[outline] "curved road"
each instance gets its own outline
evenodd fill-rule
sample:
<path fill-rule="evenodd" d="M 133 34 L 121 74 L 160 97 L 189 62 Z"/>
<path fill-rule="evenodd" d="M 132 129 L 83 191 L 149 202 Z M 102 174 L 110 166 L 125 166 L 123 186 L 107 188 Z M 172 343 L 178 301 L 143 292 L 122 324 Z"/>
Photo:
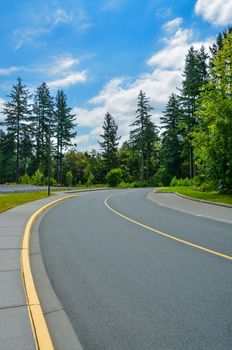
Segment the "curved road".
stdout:
<path fill-rule="evenodd" d="M 140 190 L 112 191 L 79 194 L 77 198 L 56 206 L 47 213 L 40 224 L 40 243 L 46 269 L 56 292 L 68 315 L 79 338 L 84 350 L 110 350 L 197 349 L 224 350 L 232 348 L 232 261 L 228 259 L 199 249 L 160 235 L 117 215 L 106 207 L 105 202 L 106 197 L 111 196 L 107 201 L 109 206 L 123 215 L 150 227 L 191 243 L 228 256 L 232 256 L 232 225 L 230 224 L 195 216 L 158 205 L 146 199 L 149 189 Z"/>

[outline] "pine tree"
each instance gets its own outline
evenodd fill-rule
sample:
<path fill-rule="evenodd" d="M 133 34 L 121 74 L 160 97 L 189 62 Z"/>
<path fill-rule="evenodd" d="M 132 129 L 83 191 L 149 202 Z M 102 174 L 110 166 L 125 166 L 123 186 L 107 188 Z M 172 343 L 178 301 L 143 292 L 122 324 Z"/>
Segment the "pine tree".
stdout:
<path fill-rule="evenodd" d="M 197 105 L 203 85 L 206 83 L 208 75 L 207 65 L 206 60 L 208 59 L 203 46 L 199 52 L 192 47 L 191 46 L 186 57 L 184 71 L 183 75 L 184 79 L 182 83 L 182 87 L 181 94 L 180 98 L 182 107 L 182 122 L 181 120 L 182 131 L 189 149 L 189 157 L 190 179 L 194 176 L 196 172 L 194 164 L 193 155 L 193 149 L 191 139 L 191 133 L 193 129 L 196 124 L 196 111 Z"/>
<path fill-rule="evenodd" d="M 13 86 L 10 95 L 8 96 L 10 100 L 7 102 L 5 104 L 3 112 L 6 116 L 4 121 L 0 124 L 5 126 L 7 131 L 7 137 L 5 141 L 5 146 L 8 151 L 11 158 L 15 155 L 15 174 L 14 179 L 17 183 L 19 180 L 20 171 L 22 173 L 26 171 L 27 162 L 28 158 L 31 154 L 32 150 L 31 131 L 31 107 L 29 101 L 31 97 L 29 91 L 26 87 L 22 82 L 21 78 L 17 78 L 17 84 Z"/>
<path fill-rule="evenodd" d="M 182 144 L 180 134 L 179 126 L 181 115 L 180 105 L 178 97 L 174 94 L 171 94 L 165 110 L 161 118 L 162 129 L 165 129 L 162 133 L 162 145 L 161 150 L 162 158 L 161 162 L 165 169 L 166 174 L 170 181 L 174 176 L 180 177 L 181 173 L 181 167 L 182 159 L 181 154 Z"/>
<path fill-rule="evenodd" d="M 56 174 L 58 183 L 62 183 L 62 167 L 63 157 L 64 157 L 63 153 L 65 149 L 72 144 L 71 141 L 76 135 L 76 132 L 73 130 L 76 125 L 74 121 L 75 120 L 75 116 L 71 114 L 71 108 L 67 104 L 67 98 L 63 90 L 58 90 L 56 98 L 56 110 L 55 115 L 56 121 L 55 126 L 56 148 Z"/>
<path fill-rule="evenodd" d="M 41 170 L 44 175 L 46 170 L 47 171 L 49 159 L 48 154 L 50 151 L 51 140 L 54 135 L 55 120 L 54 105 L 53 99 L 51 95 L 48 87 L 44 81 L 37 89 L 35 94 L 34 101 L 34 117 L 36 152 L 36 168 Z"/>
<path fill-rule="evenodd" d="M 146 96 L 145 92 L 141 91 L 138 96 L 138 101 L 136 115 L 136 120 L 130 125 L 135 128 L 130 131 L 130 143 L 135 151 L 138 152 L 140 160 L 140 176 L 141 180 L 144 180 L 146 170 L 146 179 L 148 179 L 150 175 L 151 162 L 151 158 L 154 152 L 154 144 L 158 139 L 158 135 L 157 128 L 151 119 L 151 112 L 153 109 L 150 105 L 149 100 Z"/>
<path fill-rule="evenodd" d="M 106 172 L 110 171 L 113 168 L 117 166 L 117 154 L 118 140 L 121 138 L 117 136 L 118 126 L 115 121 L 111 114 L 107 112 L 104 119 L 103 128 L 104 133 L 100 135 L 102 141 L 98 141 L 99 144 L 102 152 L 102 155 L 105 166 Z"/>

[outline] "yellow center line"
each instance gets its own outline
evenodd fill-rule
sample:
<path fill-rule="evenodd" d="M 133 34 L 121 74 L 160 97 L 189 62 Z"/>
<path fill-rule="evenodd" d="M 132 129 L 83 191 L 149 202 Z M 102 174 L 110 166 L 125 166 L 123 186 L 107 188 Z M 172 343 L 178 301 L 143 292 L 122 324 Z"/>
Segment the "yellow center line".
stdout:
<path fill-rule="evenodd" d="M 175 236 L 168 234 L 157 229 L 155 229 L 131 218 L 119 212 L 114 209 L 109 205 L 108 200 L 113 196 L 111 195 L 106 198 L 104 202 L 105 205 L 110 211 L 126 220 L 133 223 L 158 235 L 164 236 L 165 237 L 183 244 L 200 250 L 209 253 L 223 258 L 228 260 L 232 260 L 232 256 L 226 255 L 221 253 L 204 247 L 190 242 L 179 238 Z"/>

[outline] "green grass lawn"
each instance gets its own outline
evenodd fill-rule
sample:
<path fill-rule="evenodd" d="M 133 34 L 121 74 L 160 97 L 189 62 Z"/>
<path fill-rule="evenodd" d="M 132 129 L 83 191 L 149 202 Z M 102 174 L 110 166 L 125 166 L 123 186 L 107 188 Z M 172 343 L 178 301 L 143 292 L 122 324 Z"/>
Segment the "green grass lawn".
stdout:
<path fill-rule="evenodd" d="M 0 213 L 7 210 L 15 207 L 22 204 L 29 202 L 47 197 L 47 192 L 28 192 L 26 193 L 14 193 L 4 194 L 0 194 Z"/>
<path fill-rule="evenodd" d="M 215 191 L 213 192 L 202 192 L 198 190 L 191 187 L 164 187 L 160 188 L 160 191 L 165 192 L 176 192 L 183 195 L 197 199 L 219 203 L 230 205 L 232 205 L 232 195 L 228 194 L 221 194 Z"/>

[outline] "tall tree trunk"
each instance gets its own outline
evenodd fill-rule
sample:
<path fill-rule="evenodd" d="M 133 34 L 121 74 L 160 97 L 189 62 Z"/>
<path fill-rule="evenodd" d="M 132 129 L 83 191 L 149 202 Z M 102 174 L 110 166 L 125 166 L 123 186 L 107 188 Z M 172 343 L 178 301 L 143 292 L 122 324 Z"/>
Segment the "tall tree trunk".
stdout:
<path fill-rule="evenodd" d="M 141 155 L 141 170 L 140 168 L 141 174 L 141 179 L 143 182 L 144 178 L 144 154 L 142 150 Z"/>

